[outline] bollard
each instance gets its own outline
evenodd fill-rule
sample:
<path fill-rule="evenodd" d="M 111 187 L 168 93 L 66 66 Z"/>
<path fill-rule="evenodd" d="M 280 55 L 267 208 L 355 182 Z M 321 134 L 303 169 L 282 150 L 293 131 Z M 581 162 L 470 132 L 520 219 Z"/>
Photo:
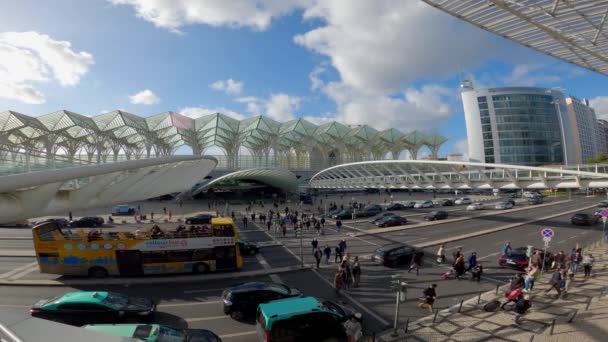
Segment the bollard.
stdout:
<path fill-rule="evenodd" d="M 533 333 L 530 338 L 529 342 L 532 342 L 534 339 L 535 335 Z"/>
<path fill-rule="evenodd" d="M 461 309 L 463 305 L 464 300 L 465 299 L 461 300 L 458 310 L 458 313 L 462 312 L 461 311 Z"/>
<path fill-rule="evenodd" d="M 496 295 L 498 295 L 499 291 L 500 285 L 496 285 Z"/>
<path fill-rule="evenodd" d="M 410 318 L 408 317 L 406 321 L 404 332 L 405 333 L 407 334 L 409 329 L 409 322 Z"/>
<path fill-rule="evenodd" d="M 555 323 L 557 321 L 554 319 L 553 318 L 550 331 L 550 335 L 553 335 Z"/>
<path fill-rule="evenodd" d="M 587 303 L 585 310 L 586 311 L 588 310 L 591 304 L 592 300 L 593 297 L 590 297 Z"/>
<path fill-rule="evenodd" d="M 573 314 L 568 321 L 568 323 L 572 323 L 578 312 L 578 308 L 577 310 L 576 308 Z"/>
<path fill-rule="evenodd" d="M 434 313 L 433 323 L 435 323 L 437 315 L 438 315 L 439 309 L 435 309 L 435 315 Z"/>
<path fill-rule="evenodd" d="M 478 297 L 477 304 L 480 304 L 482 292 L 480 290 Z"/>

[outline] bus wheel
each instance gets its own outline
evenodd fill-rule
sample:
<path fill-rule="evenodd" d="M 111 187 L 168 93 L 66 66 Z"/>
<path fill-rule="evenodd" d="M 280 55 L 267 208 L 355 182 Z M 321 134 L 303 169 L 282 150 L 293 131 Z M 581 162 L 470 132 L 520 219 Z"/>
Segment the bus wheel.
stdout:
<path fill-rule="evenodd" d="M 93 267 L 88 270 L 89 277 L 96 278 L 105 278 L 108 276 L 108 272 L 105 268 L 97 266 L 95 267 Z"/>
<path fill-rule="evenodd" d="M 197 263 L 199 264 L 195 264 L 193 268 L 193 273 L 197 274 L 201 274 L 208 273 L 209 271 L 209 267 L 207 264 L 203 263 Z"/>

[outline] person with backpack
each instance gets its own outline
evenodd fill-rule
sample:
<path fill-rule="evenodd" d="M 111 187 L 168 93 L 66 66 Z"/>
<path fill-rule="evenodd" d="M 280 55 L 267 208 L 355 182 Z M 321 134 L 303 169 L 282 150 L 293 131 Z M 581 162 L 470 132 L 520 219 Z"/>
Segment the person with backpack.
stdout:
<path fill-rule="evenodd" d="M 424 308 L 424 306 L 428 306 L 429 311 L 433 314 L 433 307 L 432 307 L 437 297 L 436 290 L 437 284 L 433 284 L 423 291 L 423 302 L 419 303 L 418 306 L 420 308 Z"/>
<path fill-rule="evenodd" d="M 314 239 L 311 241 L 312 249 L 313 254 L 317 249 L 318 245 L 318 242 L 316 238 L 312 238 Z"/>
<path fill-rule="evenodd" d="M 317 269 L 320 268 L 320 264 L 322 257 L 323 253 L 322 252 L 319 248 L 316 248 L 314 252 L 314 256 L 316 260 L 316 267 Z"/>

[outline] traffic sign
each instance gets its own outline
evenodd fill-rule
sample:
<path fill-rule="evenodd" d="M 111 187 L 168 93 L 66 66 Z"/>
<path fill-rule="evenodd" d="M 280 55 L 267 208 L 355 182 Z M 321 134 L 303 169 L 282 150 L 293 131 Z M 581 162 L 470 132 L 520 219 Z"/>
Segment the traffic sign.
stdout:
<path fill-rule="evenodd" d="M 554 236 L 554 232 L 553 229 L 549 228 L 543 228 L 541 231 L 541 236 L 544 237 L 548 237 L 550 238 Z"/>

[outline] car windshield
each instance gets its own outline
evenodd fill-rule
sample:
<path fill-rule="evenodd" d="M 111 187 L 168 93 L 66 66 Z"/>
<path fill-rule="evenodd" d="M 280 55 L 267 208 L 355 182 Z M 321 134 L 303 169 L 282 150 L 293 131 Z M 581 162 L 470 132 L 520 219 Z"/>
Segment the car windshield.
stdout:
<path fill-rule="evenodd" d="M 107 306 L 110 306 L 116 308 L 116 309 L 120 309 L 128 305 L 129 301 L 129 300 L 128 296 L 116 293 L 110 292 L 109 292 L 107 296 L 107 297 L 101 302 Z"/>
<path fill-rule="evenodd" d="M 329 301 L 323 301 L 321 305 L 322 306 L 339 315 L 342 317 L 345 316 L 345 312 L 344 311 L 341 307 L 334 303 Z"/>
<path fill-rule="evenodd" d="M 437 214 L 440 212 L 435 211 L 433 211 L 428 214 L 431 216 L 439 215 Z"/>
<path fill-rule="evenodd" d="M 186 335 L 183 331 L 163 326 L 160 326 L 158 330 L 158 335 L 157 342 L 183 342 L 188 340 Z"/>

